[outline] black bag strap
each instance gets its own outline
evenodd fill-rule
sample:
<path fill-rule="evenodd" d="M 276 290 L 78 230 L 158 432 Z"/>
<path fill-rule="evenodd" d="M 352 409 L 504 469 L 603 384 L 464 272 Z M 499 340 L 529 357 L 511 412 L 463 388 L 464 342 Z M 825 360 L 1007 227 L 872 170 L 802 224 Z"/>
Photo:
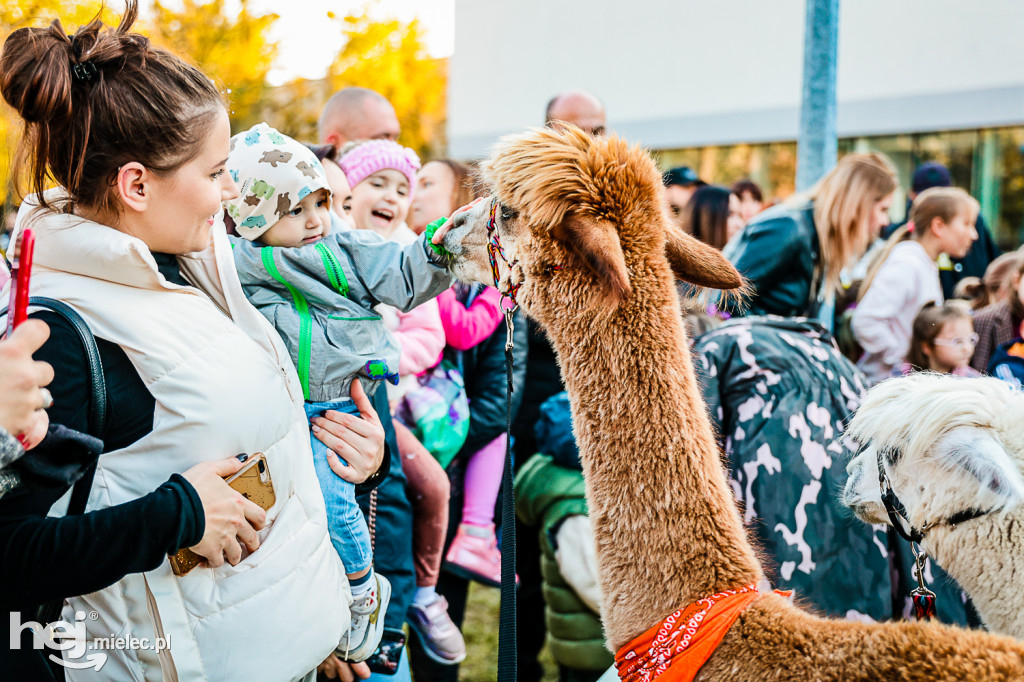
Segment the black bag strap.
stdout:
<path fill-rule="evenodd" d="M 28 306 L 47 309 L 62 317 L 75 331 L 84 349 L 90 370 L 91 395 L 88 418 L 88 431 L 90 435 L 102 441 L 106 433 L 107 417 L 107 395 L 103 368 L 95 338 L 87 324 L 75 310 L 64 302 L 46 297 L 30 297 Z M 79 515 L 85 511 L 98 463 L 94 462 L 74 485 L 68 507 L 67 515 Z M 64 599 L 53 599 L 39 605 L 35 610 L 36 621 L 44 623 L 53 623 L 60 618 Z M 5 316 L 8 310 L 5 306 L 0 311 L 0 317 Z"/>
<path fill-rule="evenodd" d="M 72 307 L 61 301 L 46 297 L 31 297 L 29 301 L 30 307 L 44 308 L 57 314 L 65 320 L 77 334 L 85 352 L 90 369 L 91 396 L 88 419 L 88 434 L 100 440 L 104 440 L 106 431 L 108 406 L 104 374 L 100 354 L 93 334 L 85 321 Z M 68 509 L 68 515 L 84 513 L 96 468 L 95 462 L 74 485 Z M 0 309 L 0 316 L 6 315 L 7 307 Z"/>

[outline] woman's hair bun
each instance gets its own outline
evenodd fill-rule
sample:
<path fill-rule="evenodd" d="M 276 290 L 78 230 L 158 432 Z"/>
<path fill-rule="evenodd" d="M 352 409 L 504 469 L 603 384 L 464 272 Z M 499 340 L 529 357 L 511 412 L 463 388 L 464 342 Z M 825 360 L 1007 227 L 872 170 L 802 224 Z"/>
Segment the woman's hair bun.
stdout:
<path fill-rule="evenodd" d="M 156 172 L 172 172 L 198 152 L 216 112 L 223 109 L 223 101 L 213 82 L 195 67 L 168 52 L 152 47 L 147 37 L 129 32 L 138 15 L 137 0 L 127 0 L 127 8 L 116 28 L 105 25 L 99 15 L 69 36 L 58 19 L 46 27 L 18 29 L 5 40 L 0 58 L 0 94 L 21 115 L 25 133 L 20 141 L 14 177 L 47 209 L 44 191 L 55 182 L 66 190 L 69 204 L 88 206 L 101 214 L 114 214 L 118 209 L 112 183 L 119 168 L 133 160 Z"/>
<path fill-rule="evenodd" d="M 98 16 L 70 36 L 57 18 L 46 28 L 22 28 L 15 31 L 5 40 L 0 60 L 0 95 L 29 123 L 49 121 L 70 115 L 73 103 L 73 87 L 100 80 L 105 67 L 146 51 L 150 41 L 141 35 L 127 33 L 138 16 L 137 2 L 130 1 L 117 29 L 109 30 Z"/>
<path fill-rule="evenodd" d="M 15 31 L 5 40 L 0 60 L 0 94 L 21 116 L 26 122 L 35 123 L 69 115 L 71 108 L 72 50 L 71 41 L 64 31 L 59 20 L 54 20 L 47 28 L 22 28 Z"/>

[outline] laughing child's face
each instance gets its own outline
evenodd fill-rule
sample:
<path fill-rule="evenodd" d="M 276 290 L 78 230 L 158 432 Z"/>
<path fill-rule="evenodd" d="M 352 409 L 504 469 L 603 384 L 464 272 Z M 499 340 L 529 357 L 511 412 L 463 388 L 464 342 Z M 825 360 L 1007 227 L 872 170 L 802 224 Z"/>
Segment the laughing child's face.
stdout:
<path fill-rule="evenodd" d="M 352 197 L 349 203 L 349 218 L 357 229 L 370 229 L 387 238 L 396 227 L 405 221 L 408 213 L 410 188 L 407 177 L 400 171 L 393 169 L 383 169 L 365 178 L 352 189 Z"/>

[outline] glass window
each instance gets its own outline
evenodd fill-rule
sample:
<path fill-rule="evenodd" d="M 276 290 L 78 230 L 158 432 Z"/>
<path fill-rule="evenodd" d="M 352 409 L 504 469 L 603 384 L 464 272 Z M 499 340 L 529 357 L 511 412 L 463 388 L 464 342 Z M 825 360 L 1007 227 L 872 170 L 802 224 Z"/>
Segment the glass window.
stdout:
<path fill-rule="evenodd" d="M 999 177 L 1001 181 L 998 192 L 999 204 L 998 218 L 993 222 L 993 234 L 1003 249 L 1017 249 L 1024 241 L 1024 127 L 1000 129 L 995 131 L 997 152 L 1000 158 L 1001 165 Z"/>
<path fill-rule="evenodd" d="M 913 172 L 921 163 L 937 161 L 949 167 L 953 184 L 971 192 L 981 202 L 983 215 L 1002 249 L 1016 249 L 1024 239 L 1024 126 L 984 130 L 950 131 L 839 139 L 838 156 L 853 152 L 882 152 L 891 160 L 896 168 L 900 184 L 890 215 L 893 220 L 904 221 L 909 207 L 908 196 Z M 745 176 L 760 185 L 768 202 L 780 201 L 795 192 L 796 142 L 778 142 L 765 144 L 744 144 L 661 151 L 658 155 L 662 169 L 680 165 L 692 166 L 704 181 L 727 186 Z"/>

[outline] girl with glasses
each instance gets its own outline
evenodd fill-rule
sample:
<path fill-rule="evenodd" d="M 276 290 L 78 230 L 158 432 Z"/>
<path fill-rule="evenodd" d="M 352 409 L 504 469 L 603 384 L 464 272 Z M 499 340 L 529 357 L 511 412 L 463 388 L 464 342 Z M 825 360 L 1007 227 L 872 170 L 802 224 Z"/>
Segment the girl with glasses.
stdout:
<path fill-rule="evenodd" d="M 979 337 L 974 331 L 969 304 L 959 300 L 951 300 L 941 304 L 928 303 L 918 313 L 912 325 L 912 337 L 906 360 L 893 371 L 893 376 L 901 376 L 917 371 L 932 371 L 966 377 L 976 377 L 982 374 L 968 365 Z"/>

